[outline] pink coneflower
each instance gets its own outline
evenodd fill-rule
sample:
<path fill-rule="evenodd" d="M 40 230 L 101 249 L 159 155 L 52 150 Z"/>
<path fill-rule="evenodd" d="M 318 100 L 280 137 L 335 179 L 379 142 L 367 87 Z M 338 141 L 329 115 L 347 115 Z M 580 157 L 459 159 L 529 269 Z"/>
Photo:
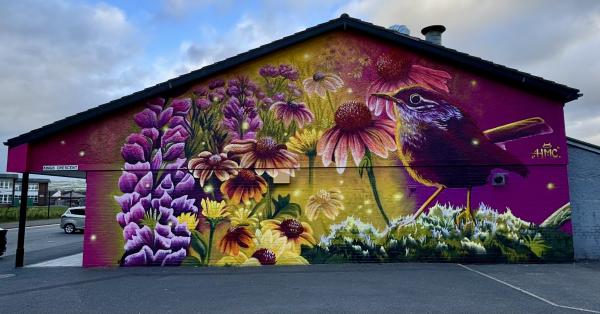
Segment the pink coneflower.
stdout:
<path fill-rule="evenodd" d="M 393 120 L 395 120 L 394 105 L 393 101 L 381 98 L 369 96 L 374 93 L 381 93 L 394 92 L 404 86 L 417 85 L 434 90 L 449 92 L 447 82 L 452 76 L 446 72 L 415 64 L 401 56 L 382 54 L 377 60 L 376 65 L 377 79 L 369 86 L 368 93 L 368 107 L 378 116 L 385 111 L 386 115 Z"/>
<path fill-rule="evenodd" d="M 298 127 L 301 128 L 306 124 L 310 123 L 314 120 L 314 116 L 312 112 L 308 109 L 304 103 L 297 102 L 293 101 L 279 101 L 272 104 L 270 110 L 274 111 L 277 118 L 284 121 L 283 122 L 286 128 L 293 122 L 291 121 L 295 121 Z"/>
<path fill-rule="evenodd" d="M 195 178 L 199 179 L 200 186 L 203 187 L 206 180 L 208 180 L 213 174 L 221 181 L 226 181 L 232 176 L 237 175 L 238 164 L 234 161 L 228 159 L 227 154 L 223 153 L 218 154 L 214 154 L 208 151 L 203 151 L 196 156 L 198 157 L 191 158 L 188 164 L 188 168 Z"/>
<path fill-rule="evenodd" d="M 294 176 L 294 169 L 299 168 L 298 155 L 288 151 L 286 145 L 278 144 L 272 137 L 263 137 L 256 140 L 252 139 L 241 140 L 237 140 L 224 147 L 224 151 L 241 156 L 240 167 L 245 168 L 254 168 L 257 174 L 261 175 L 265 172 L 272 177 L 276 177 L 280 171 Z"/>
<path fill-rule="evenodd" d="M 308 78 L 302 81 L 306 92 L 310 94 L 314 93 L 323 98 L 326 96 L 326 92 L 330 91 L 333 92 L 344 86 L 343 80 L 338 76 L 334 74 L 330 73 L 317 72 L 313 74 L 312 78 Z"/>
<path fill-rule="evenodd" d="M 364 103 L 352 101 L 343 104 L 335 111 L 335 126 L 325 132 L 323 136 L 319 141 L 317 145 L 317 149 L 318 155 L 322 156 L 323 165 L 328 166 L 332 161 L 336 164 L 338 173 L 342 174 L 346 167 L 348 151 L 351 153 L 357 167 L 365 155 L 366 149 L 383 158 L 388 158 L 388 151 L 396 151 L 396 146 L 394 139 L 395 122 L 381 117 L 374 116 L 369 109 Z"/>

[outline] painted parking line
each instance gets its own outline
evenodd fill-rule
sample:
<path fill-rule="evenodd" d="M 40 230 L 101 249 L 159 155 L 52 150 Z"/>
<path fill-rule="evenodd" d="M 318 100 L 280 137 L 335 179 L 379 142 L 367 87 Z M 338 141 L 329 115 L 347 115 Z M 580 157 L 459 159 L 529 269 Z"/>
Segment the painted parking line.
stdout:
<path fill-rule="evenodd" d="M 525 294 L 537 299 L 550 305 L 555 307 L 592 313 L 600 313 L 600 311 L 593 310 L 582 308 L 563 305 L 554 302 L 537 295 L 524 289 L 506 282 L 500 279 L 494 277 L 485 273 L 481 272 L 462 264 L 456 264 L 459 266 L 467 270 L 475 273 L 497 282 Z"/>
<path fill-rule="evenodd" d="M 58 226 L 61 224 L 57 223 L 55 224 L 38 225 L 36 226 L 27 226 L 26 229 L 40 228 L 43 227 Z M 19 228 L 17 227 L 13 228 L 3 229 L 5 230 L 16 230 Z"/>
<path fill-rule="evenodd" d="M 0 279 L 3 279 L 13 277 L 16 275 L 14 274 L 0 274 Z"/>
<path fill-rule="evenodd" d="M 73 255 L 67 256 L 38 263 L 26 266 L 27 267 L 82 267 L 83 253 L 79 253 Z"/>

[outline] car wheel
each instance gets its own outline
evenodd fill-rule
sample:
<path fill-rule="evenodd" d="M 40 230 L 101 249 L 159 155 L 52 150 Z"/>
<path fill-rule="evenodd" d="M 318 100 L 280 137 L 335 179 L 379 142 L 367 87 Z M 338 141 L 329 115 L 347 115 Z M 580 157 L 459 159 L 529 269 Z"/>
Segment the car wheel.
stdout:
<path fill-rule="evenodd" d="M 64 232 L 67 234 L 73 234 L 71 233 L 75 232 L 75 226 L 72 224 L 66 224 L 64 227 Z"/>

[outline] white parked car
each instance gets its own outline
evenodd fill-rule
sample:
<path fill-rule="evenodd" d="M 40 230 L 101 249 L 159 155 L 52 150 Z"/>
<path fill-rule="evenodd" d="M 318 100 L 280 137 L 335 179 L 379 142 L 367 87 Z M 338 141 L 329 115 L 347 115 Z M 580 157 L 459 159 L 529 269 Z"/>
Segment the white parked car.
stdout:
<path fill-rule="evenodd" d="M 70 234 L 75 232 L 79 230 L 83 231 L 85 227 L 85 206 L 77 207 L 68 208 L 62 216 L 61 214 L 61 221 L 60 226 L 64 231 L 65 233 Z"/>

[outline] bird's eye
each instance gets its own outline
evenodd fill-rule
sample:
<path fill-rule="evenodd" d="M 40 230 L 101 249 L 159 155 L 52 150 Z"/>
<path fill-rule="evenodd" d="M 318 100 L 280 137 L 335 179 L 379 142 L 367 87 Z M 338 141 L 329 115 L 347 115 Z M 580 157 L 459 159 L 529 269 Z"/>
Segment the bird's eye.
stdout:
<path fill-rule="evenodd" d="M 422 97 L 418 94 L 412 94 L 411 96 L 410 94 L 409 100 L 411 104 L 417 104 L 421 103 L 422 99 Z"/>

